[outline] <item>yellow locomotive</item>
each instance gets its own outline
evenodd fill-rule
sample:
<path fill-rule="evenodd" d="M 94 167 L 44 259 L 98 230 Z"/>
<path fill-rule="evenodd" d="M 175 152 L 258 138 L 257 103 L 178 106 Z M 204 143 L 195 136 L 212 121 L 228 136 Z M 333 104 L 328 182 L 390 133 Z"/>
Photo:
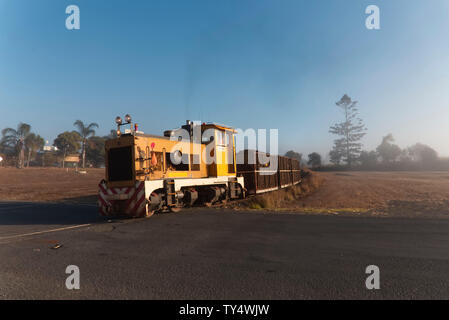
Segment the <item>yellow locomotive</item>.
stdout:
<path fill-rule="evenodd" d="M 130 116 L 126 115 L 124 121 L 119 117 L 116 118 L 117 127 L 117 138 L 106 141 L 105 178 L 99 185 L 99 209 L 101 214 L 107 216 L 125 215 L 131 217 L 147 217 L 152 215 L 155 211 L 164 210 L 176 211 L 183 206 L 191 206 L 199 202 L 208 204 L 229 199 L 241 198 L 245 196 L 244 178 L 237 175 L 234 129 L 226 126 L 209 123 L 198 124 L 188 121 L 181 128 L 165 131 L 163 136 L 145 134 L 139 131 L 136 123 L 133 127 Z M 130 128 L 122 132 L 121 127 L 128 124 Z"/>

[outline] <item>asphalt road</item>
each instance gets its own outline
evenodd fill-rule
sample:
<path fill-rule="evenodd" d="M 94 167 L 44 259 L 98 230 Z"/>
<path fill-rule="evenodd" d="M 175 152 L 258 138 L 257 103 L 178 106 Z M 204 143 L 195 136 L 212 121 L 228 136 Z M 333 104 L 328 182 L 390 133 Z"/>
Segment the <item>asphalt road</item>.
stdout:
<path fill-rule="evenodd" d="M 449 220 L 374 218 L 327 216 L 248 212 L 236 212 L 212 209 L 190 209 L 174 214 L 160 214 L 148 219 L 117 221 L 110 222 L 98 217 L 96 207 L 87 205 L 10 203 L 0 203 L 0 298 L 9 299 L 245 299 L 398 299 L 449 298 Z M 376 264 L 380 269 L 380 290 L 368 291 L 365 286 L 365 267 Z M 65 285 L 67 265 L 78 265 L 81 276 L 81 290 L 67 290 Z"/>

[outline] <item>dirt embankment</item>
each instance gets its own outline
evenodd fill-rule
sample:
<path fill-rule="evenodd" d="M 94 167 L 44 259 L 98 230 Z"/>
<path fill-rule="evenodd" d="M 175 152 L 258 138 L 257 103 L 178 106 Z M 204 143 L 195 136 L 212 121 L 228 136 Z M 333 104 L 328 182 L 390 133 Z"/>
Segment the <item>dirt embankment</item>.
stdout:
<path fill-rule="evenodd" d="M 241 208 L 246 209 L 259 209 L 280 210 L 284 210 L 288 208 L 296 208 L 299 203 L 319 189 L 324 181 L 323 177 L 310 171 L 306 171 L 301 183 L 295 186 L 287 188 L 277 191 L 269 192 L 253 196 L 243 200 L 230 203 L 226 206 L 237 209 Z"/>

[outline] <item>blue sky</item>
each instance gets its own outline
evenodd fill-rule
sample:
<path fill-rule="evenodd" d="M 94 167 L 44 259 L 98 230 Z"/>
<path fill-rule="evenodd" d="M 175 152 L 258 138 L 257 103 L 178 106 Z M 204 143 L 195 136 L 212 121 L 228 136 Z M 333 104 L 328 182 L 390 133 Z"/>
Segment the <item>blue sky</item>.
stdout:
<path fill-rule="evenodd" d="M 72 129 L 76 119 L 100 124 L 99 134 L 105 134 L 114 127 L 114 116 L 129 113 L 145 132 L 156 134 L 184 123 L 186 119 L 219 122 L 239 128 L 278 128 L 280 133 L 280 153 L 292 149 L 305 153 L 317 151 L 325 155 L 331 148 L 334 137 L 328 133 L 329 126 L 342 118 L 335 103 L 345 93 L 359 101 L 361 115 L 369 129 L 364 141 L 365 149 L 373 149 L 380 143 L 382 136 L 392 132 L 401 148 L 419 142 L 431 145 L 442 155 L 449 156 L 449 40 L 449 2 L 445 0 L 390 0 L 386 1 L 332 0 L 226 0 L 135 1 L 77 0 L 0 0 L 0 128 L 15 126 L 21 121 L 32 124 L 33 130 L 52 141 L 59 132 Z M 79 5 L 81 13 L 81 30 L 69 31 L 65 28 L 65 8 L 71 4 Z M 365 25 L 365 8 L 371 4 L 379 5 L 381 12 L 381 30 L 366 30 Z"/>

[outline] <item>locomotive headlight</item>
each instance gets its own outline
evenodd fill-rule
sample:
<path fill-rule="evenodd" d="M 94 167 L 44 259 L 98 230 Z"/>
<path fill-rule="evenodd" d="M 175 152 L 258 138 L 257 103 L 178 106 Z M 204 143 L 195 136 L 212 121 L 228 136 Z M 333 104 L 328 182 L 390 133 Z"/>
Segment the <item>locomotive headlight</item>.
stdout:
<path fill-rule="evenodd" d="M 128 123 L 132 122 L 130 121 L 132 120 L 130 115 L 128 114 L 126 114 L 125 117 L 125 121 Z"/>
<path fill-rule="evenodd" d="M 121 125 L 122 123 L 122 118 L 119 116 L 117 116 L 115 120 L 115 121 L 117 125 Z"/>

